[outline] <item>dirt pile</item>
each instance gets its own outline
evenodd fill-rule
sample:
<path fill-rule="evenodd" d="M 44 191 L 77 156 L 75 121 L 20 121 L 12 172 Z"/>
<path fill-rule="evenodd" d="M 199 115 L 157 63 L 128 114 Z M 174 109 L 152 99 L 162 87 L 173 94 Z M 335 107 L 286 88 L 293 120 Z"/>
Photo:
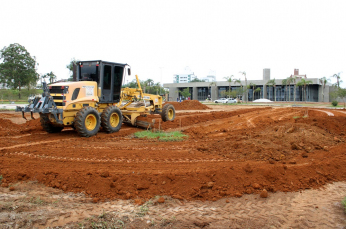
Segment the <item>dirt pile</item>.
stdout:
<path fill-rule="evenodd" d="M 34 132 L 41 131 L 43 130 L 40 124 L 40 121 L 38 120 L 30 120 L 23 124 L 15 124 L 11 121 L 7 119 L 3 118 L 0 118 L 0 136 L 14 136 L 19 134 L 30 133 Z"/>
<path fill-rule="evenodd" d="M 181 102 L 167 102 L 164 104 L 172 104 L 175 108 L 177 110 L 205 110 L 210 109 L 207 106 L 201 103 L 197 100 L 185 100 Z"/>
<path fill-rule="evenodd" d="M 141 129 L 124 126 L 118 133 L 108 134 L 101 131 L 95 136 L 88 138 L 81 138 L 72 128 L 56 134 L 47 134 L 40 130 L 38 119 L 22 125 L 10 125 L 4 122 L 3 128 L 12 129 L 14 136 L 1 136 L 2 143 L 0 150 L 0 173 L 4 178 L 2 182 L 4 186 L 20 181 L 35 180 L 48 186 L 75 193 L 82 192 L 96 200 L 102 200 L 119 198 L 124 199 L 149 199 L 155 196 L 170 196 L 177 199 L 215 200 L 228 196 L 242 196 L 243 194 L 258 193 L 265 189 L 269 192 L 283 191 L 287 192 L 316 187 L 334 181 L 346 180 L 346 172 L 343 168 L 346 163 L 345 140 L 346 114 L 334 112 L 335 116 L 325 116 L 316 111 L 309 112 L 309 117 L 304 117 L 305 110 L 297 108 L 252 108 L 232 111 L 210 112 L 178 113 L 175 121 L 162 123 L 164 129 L 179 127 L 181 121 L 183 132 L 190 137 L 183 142 L 161 142 L 157 140 L 135 139 L 130 134 Z M 20 133 L 31 129 L 30 135 Z M 154 115 L 146 118 L 159 118 Z"/>

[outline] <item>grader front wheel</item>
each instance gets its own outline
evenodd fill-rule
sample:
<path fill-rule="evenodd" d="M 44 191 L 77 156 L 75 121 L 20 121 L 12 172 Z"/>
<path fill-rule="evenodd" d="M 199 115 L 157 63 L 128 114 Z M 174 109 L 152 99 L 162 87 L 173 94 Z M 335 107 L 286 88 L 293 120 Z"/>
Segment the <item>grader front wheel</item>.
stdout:
<path fill-rule="evenodd" d="M 92 108 L 94 107 L 85 107 L 78 111 L 76 115 L 74 127 L 75 127 L 80 136 L 85 137 L 89 137 L 97 134 L 98 131 L 100 127 L 100 116 L 96 109 Z"/>
<path fill-rule="evenodd" d="M 109 106 L 102 112 L 101 117 L 101 125 L 103 128 L 107 133 L 111 133 L 119 131 L 121 127 L 123 121 L 123 117 L 121 112 L 119 108 L 115 106 Z"/>
<path fill-rule="evenodd" d="M 174 106 L 170 104 L 167 104 L 163 106 L 162 110 L 161 117 L 164 122 L 169 121 L 173 121 L 175 117 L 175 110 Z"/>

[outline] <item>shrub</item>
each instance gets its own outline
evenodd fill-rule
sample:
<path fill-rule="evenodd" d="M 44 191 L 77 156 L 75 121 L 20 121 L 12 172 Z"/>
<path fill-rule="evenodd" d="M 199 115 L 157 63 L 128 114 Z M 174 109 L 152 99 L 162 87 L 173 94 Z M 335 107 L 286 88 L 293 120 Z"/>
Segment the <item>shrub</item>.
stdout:
<path fill-rule="evenodd" d="M 332 104 L 335 108 L 338 104 L 338 101 L 334 101 L 336 100 L 332 101 Z"/>

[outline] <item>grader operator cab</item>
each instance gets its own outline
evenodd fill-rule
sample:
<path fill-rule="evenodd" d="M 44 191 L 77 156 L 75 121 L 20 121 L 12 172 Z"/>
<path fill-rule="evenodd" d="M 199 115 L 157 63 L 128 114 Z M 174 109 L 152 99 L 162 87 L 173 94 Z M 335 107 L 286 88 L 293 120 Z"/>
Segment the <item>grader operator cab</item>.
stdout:
<path fill-rule="evenodd" d="M 78 61 L 74 67 L 73 82 L 66 82 L 54 83 L 47 86 L 45 82 L 43 86 L 44 91 L 41 98 L 37 97 L 27 106 L 23 107 L 17 106 L 16 111 L 21 112 L 26 120 L 24 113 L 29 111 L 33 119 L 33 113 L 39 113 L 41 124 L 44 130 L 50 133 L 60 132 L 65 127 L 71 127 L 77 131 L 82 137 L 89 137 L 97 134 L 101 126 L 107 133 L 111 133 L 119 131 L 123 122 L 146 128 L 150 127 L 150 123 L 137 120 L 138 116 L 144 116 L 150 114 L 161 114 L 162 121 L 173 121 L 175 117 L 175 108 L 170 104 L 162 105 L 162 97 L 158 95 L 146 94 L 142 91 L 138 77 L 136 77 L 138 88 L 122 88 L 122 83 L 125 76 L 131 74 L 130 65 L 98 60 L 96 61 Z"/>

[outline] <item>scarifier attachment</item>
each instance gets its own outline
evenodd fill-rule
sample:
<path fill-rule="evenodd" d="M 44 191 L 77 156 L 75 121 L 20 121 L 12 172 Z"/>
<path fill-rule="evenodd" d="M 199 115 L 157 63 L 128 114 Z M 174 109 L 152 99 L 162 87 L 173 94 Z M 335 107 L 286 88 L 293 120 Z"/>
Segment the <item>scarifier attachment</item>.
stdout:
<path fill-rule="evenodd" d="M 27 120 L 24 114 L 26 112 L 30 112 L 31 114 L 31 118 L 34 119 L 33 114 L 34 113 L 52 114 L 55 118 L 59 124 L 63 124 L 62 120 L 58 118 L 58 114 L 62 119 L 63 110 L 62 109 L 58 109 L 54 101 L 52 96 L 50 96 L 48 88 L 46 82 L 44 82 L 43 85 L 44 92 L 42 93 L 42 97 L 40 98 L 36 98 L 27 106 L 23 107 L 17 106 L 15 111 L 18 112 L 22 111 L 22 117 Z"/>

